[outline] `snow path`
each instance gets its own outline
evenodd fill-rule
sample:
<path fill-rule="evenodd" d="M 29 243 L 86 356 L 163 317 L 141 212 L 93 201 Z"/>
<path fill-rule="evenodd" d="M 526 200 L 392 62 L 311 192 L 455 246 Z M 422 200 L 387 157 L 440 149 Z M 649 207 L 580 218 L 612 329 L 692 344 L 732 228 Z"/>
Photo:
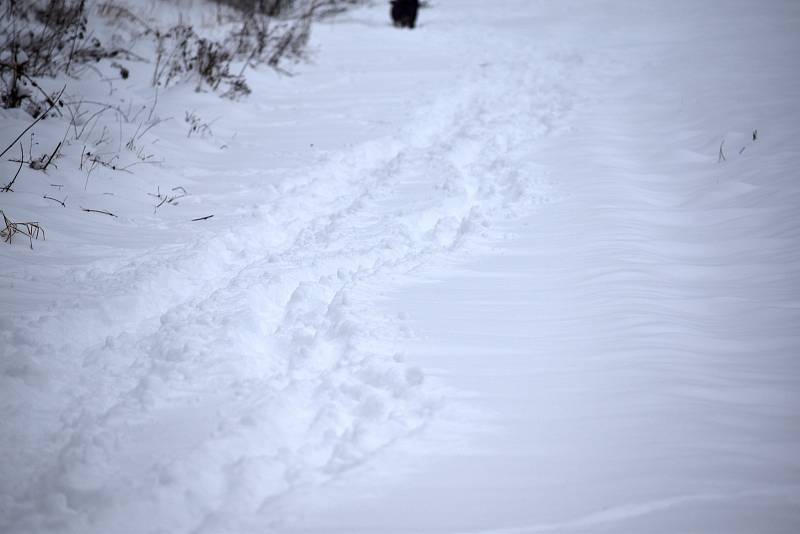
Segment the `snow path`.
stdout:
<path fill-rule="evenodd" d="M 536 55 L 496 42 L 507 59 L 493 64 L 470 61 L 469 68 L 457 76 L 459 86 L 412 115 L 409 127 L 350 149 L 334 151 L 314 167 L 300 166 L 262 192 L 246 182 L 253 208 L 235 206 L 240 197 L 227 201 L 238 210 L 229 226 L 199 240 L 143 250 L 70 270 L 60 284 L 74 291 L 48 306 L 5 318 L 3 367 L 5 428 L 1 510 L 4 531 L 139 532 L 139 518 L 147 517 L 147 530 L 211 532 L 269 528 L 275 498 L 306 488 L 359 464 L 379 449 L 420 428 L 437 409 L 437 397 L 425 386 L 422 369 L 405 364 L 396 343 L 384 343 L 386 335 L 400 335 L 392 321 L 376 315 L 371 307 L 350 304 L 349 293 L 369 282 L 376 285 L 460 247 L 466 236 L 479 235 L 491 220 L 549 199 L 535 182 L 528 151 L 570 107 L 569 94 L 564 88 L 572 61 L 547 65 L 546 70 L 516 68 Z M 230 166 L 242 182 L 260 171 L 233 164 L 239 153 L 222 160 L 192 161 L 188 170 L 198 182 Z M 258 131 L 244 132 L 238 146 L 256 147 Z M 20 269 L 16 283 L 36 282 Z M 54 276 L 43 265 L 41 277 Z"/>
<path fill-rule="evenodd" d="M 4 257 L 11 286 L 1 323 L 0 531 L 7 532 L 736 532 L 794 532 L 800 524 L 800 399 L 800 237 L 796 95 L 800 85 L 795 65 L 800 14 L 794 2 L 643 3 L 507 0 L 499 11 L 478 0 L 442 1 L 425 13 L 417 33 L 387 29 L 384 10 L 362 10 L 320 29 L 322 46 L 359 59 L 327 67 L 326 78 L 285 82 L 286 135 L 264 154 L 264 128 L 282 108 L 256 102 L 231 120 L 242 125 L 228 154 L 195 152 L 173 170 L 229 212 L 190 240 L 187 227 L 161 234 L 147 227 L 141 240 L 112 246 L 126 229 L 106 228 L 107 249 L 84 247 L 95 259 L 64 270 L 47 264 L 60 251 L 50 238 L 33 266 Z M 325 153 L 306 157 L 300 148 L 313 133 Z M 717 164 L 717 150 L 724 137 L 728 160 Z M 360 120 L 365 130 L 336 131 Z M 292 128 L 295 113 L 309 121 Z M 147 241 L 164 234 L 164 246 Z M 45 295 L 65 287 L 55 301 Z"/>

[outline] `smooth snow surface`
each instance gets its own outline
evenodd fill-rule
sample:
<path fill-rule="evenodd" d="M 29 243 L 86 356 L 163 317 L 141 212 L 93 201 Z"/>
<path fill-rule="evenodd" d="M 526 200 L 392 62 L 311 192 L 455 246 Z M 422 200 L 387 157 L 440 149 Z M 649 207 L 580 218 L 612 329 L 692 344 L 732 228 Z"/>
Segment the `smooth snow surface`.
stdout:
<path fill-rule="evenodd" d="M 186 139 L 182 125 L 164 124 L 159 145 L 163 166 L 138 168 L 135 178 L 95 177 L 80 201 L 105 201 L 120 217 L 99 218 L 43 201 L 35 177 L 0 198 L 3 209 L 43 223 L 48 241 L 0 246 L 2 305 L 0 309 L 0 532 L 259 533 L 800 532 L 800 68 L 800 3 L 795 1 L 439 0 L 421 13 L 418 30 L 392 29 L 384 5 L 352 11 L 314 28 L 315 59 L 290 79 L 256 73 L 250 100 L 236 104 L 178 89 L 161 97 L 162 114 L 180 117 L 191 108 L 217 120 L 213 139 Z M 146 191 L 182 186 L 192 194 L 181 204 L 153 213 Z M 25 124 L 25 116 L 5 113 L 3 135 Z M 187 222 L 213 212 L 213 220 Z"/>

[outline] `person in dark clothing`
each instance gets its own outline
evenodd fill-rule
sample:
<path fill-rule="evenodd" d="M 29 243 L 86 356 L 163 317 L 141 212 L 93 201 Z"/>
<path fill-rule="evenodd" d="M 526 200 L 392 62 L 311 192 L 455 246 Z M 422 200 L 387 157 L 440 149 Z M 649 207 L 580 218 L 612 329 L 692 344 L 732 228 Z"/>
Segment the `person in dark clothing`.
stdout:
<path fill-rule="evenodd" d="M 417 15 L 419 7 L 419 0 L 391 0 L 391 16 L 395 27 L 408 28 L 414 29 L 416 23 Z"/>

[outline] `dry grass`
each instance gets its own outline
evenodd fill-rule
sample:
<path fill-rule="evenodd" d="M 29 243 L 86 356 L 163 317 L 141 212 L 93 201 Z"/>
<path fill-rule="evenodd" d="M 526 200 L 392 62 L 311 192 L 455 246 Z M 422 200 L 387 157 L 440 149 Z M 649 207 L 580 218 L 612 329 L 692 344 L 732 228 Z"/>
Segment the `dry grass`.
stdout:
<path fill-rule="evenodd" d="M 18 234 L 28 237 L 31 249 L 33 249 L 32 243 L 33 239 L 45 239 L 45 233 L 38 222 L 15 222 L 8 218 L 4 212 L 0 209 L 0 214 L 3 218 L 4 228 L 0 229 L 0 235 L 6 243 L 11 243 L 14 236 Z"/>

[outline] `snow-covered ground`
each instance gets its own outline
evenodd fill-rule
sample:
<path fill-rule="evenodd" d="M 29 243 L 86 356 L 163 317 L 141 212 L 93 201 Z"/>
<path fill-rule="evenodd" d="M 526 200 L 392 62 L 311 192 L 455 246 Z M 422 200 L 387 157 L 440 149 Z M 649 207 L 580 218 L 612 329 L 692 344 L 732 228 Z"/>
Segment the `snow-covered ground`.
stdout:
<path fill-rule="evenodd" d="M 13 193 L 0 193 L 0 208 L 18 220 L 38 220 L 48 240 L 0 246 L 0 532 L 292 532 L 632 532 L 797 532 L 800 528 L 800 125 L 800 4 L 794 1 L 439 0 L 421 14 L 417 31 L 398 31 L 388 25 L 385 5 L 356 10 L 314 27 L 315 60 L 290 77 L 252 73 L 253 96 L 236 104 L 180 87 L 160 95 L 157 112 L 172 117 L 141 139 L 165 163 L 137 166 L 134 174 L 78 172 L 81 147 L 71 149 L 49 174 L 23 174 Z M 186 139 L 186 111 L 213 121 L 211 135 Z M 4 139 L 27 124 L 23 113 L 2 111 Z M 161 208 L 151 194 L 180 187 L 189 195 Z M 52 182 L 71 195 L 65 207 L 41 197 Z M 147 95 L 133 75 L 125 95 Z M 110 210 L 117 218 L 81 211 L 80 207 Z"/>

